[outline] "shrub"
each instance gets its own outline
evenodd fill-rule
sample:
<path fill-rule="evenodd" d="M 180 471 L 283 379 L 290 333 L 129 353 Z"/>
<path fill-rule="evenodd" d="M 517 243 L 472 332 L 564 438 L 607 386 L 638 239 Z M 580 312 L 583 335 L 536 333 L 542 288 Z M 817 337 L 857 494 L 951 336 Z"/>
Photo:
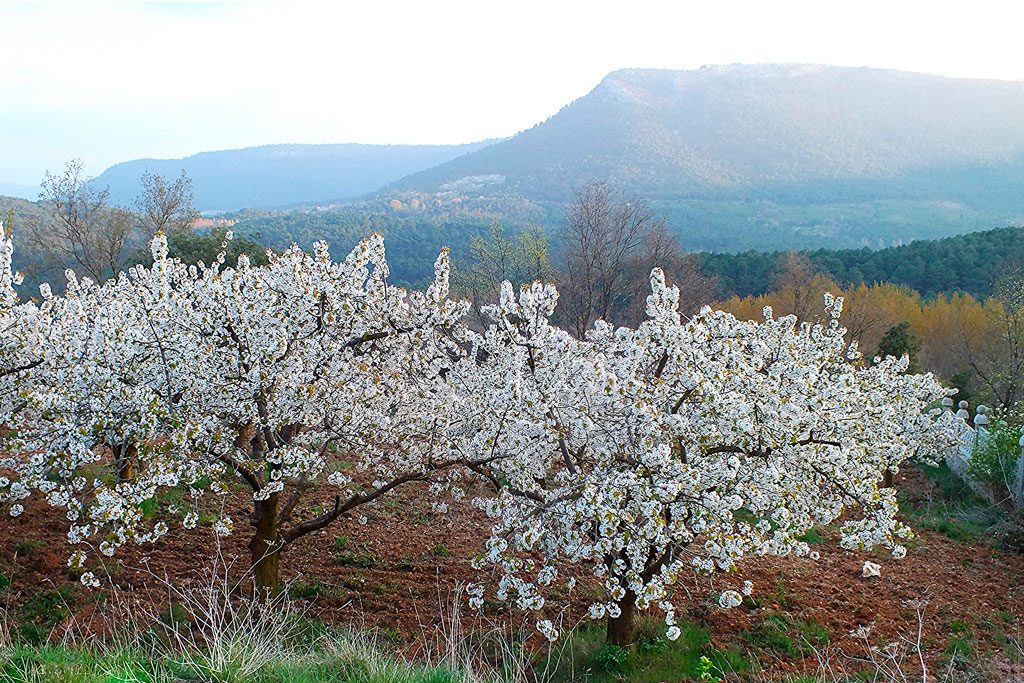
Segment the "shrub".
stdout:
<path fill-rule="evenodd" d="M 340 566 L 366 569 L 374 567 L 377 563 L 378 559 L 374 554 L 366 552 L 346 551 L 335 552 L 334 557 L 335 562 Z"/>
<path fill-rule="evenodd" d="M 998 418 L 993 421 L 986 437 L 979 440 L 973 450 L 968 470 L 969 475 L 976 480 L 994 487 L 1000 491 L 1008 493 L 1016 477 L 1016 467 L 1021 454 L 1020 438 L 1022 429 L 1018 426 L 1012 426 L 1004 419 Z"/>
<path fill-rule="evenodd" d="M 997 544 L 1002 550 L 1018 554 L 1024 554 L 1024 511 L 1018 510 L 1007 516 L 994 526 L 994 536 Z"/>
<path fill-rule="evenodd" d="M 628 657 L 628 653 L 626 649 L 606 641 L 595 653 L 592 660 L 593 664 L 598 671 L 605 672 L 614 672 L 619 671 L 624 668 Z"/>

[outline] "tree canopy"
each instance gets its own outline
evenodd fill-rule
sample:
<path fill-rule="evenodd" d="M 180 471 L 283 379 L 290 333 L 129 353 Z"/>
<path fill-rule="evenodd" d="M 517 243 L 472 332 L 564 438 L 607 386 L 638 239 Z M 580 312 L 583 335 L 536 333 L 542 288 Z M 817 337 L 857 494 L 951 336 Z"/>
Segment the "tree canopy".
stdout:
<path fill-rule="evenodd" d="M 12 516 L 24 513 L 23 499 L 37 494 L 68 519 L 72 566 L 87 569 L 92 551 L 113 556 L 124 544 L 150 543 L 213 512 L 213 531 L 227 535 L 237 528 L 222 502 L 230 496 L 251 510 L 250 565 L 259 590 L 277 590 L 279 564 L 295 542 L 413 482 L 430 483 L 426 494 L 438 510 L 479 481 L 491 487 L 473 500 L 496 521 L 476 566 L 495 565 L 500 576 L 495 595 L 524 609 L 542 610 L 545 590 L 572 565 L 585 565 L 604 583 L 604 595 L 591 606 L 592 618 L 607 617 L 610 640 L 630 642 L 634 609 L 661 608 L 671 638 L 678 635 L 670 589 L 686 571 L 729 571 L 747 555 L 808 554 L 801 533 L 846 514 L 841 530 L 845 547 L 885 546 L 900 558 L 910 531 L 897 520 L 895 492 L 879 484 L 913 454 L 937 454 L 952 443 L 951 425 L 930 408 L 947 393 L 931 375 L 908 374 L 906 357 L 865 365 L 838 322 L 843 300 L 825 296 L 824 321 L 813 325 L 767 311 L 759 323 L 707 308 L 686 319 L 680 311 L 680 292 L 655 268 L 644 320 L 634 327 L 597 322 L 580 338 L 551 323 L 558 295 L 553 285 L 503 283 L 482 330 L 466 325 L 467 303 L 449 298 L 449 255 L 441 251 L 429 286 L 411 291 L 391 284 L 381 235 L 370 236 L 339 262 L 321 242 L 309 253 L 294 246 L 257 266 L 244 254 L 231 266 L 222 251 L 212 263 L 191 264 L 169 256 L 167 235 L 156 235 L 151 260 L 100 284 L 70 272 L 63 295 L 42 286 L 40 302 L 18 302 L 9 237 L 0 242 L 0 382 L 0 423 L 17 427 L 4 432 L 0 502 Z M 176 490 L 175 503 L 157 520 L 145 514 L 165 490 Z M 324 507 L 312 491 L 333 490 L 333 502 Z M 736 588 L 721 597 L 723 608 L 738 604 Z M 557 637 L 549 620 L 537 626 L 549 638 Z M 98 585 L 94 572 L 85 570 L 82 584 Z"/>

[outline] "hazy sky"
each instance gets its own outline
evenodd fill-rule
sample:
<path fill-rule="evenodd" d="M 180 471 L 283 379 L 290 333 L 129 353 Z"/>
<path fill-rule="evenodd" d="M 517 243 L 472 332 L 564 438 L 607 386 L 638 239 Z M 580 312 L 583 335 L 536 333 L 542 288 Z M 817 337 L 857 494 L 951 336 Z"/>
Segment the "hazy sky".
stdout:
<path fill-rule="evenodd" d="M 452 143 L 509 135 L 539 122 L 595 86 L 607 72 L 624 67 L 696 68 L 704 64 L 747 62 L 804 62 L 896 68 L 954 76 L 1024 80 L 1020 38 L 1024 7 L 1014 2 L 871 1 L 744 2 L 553 0 L 495 0 L 182 3 L 0 2 L 0 183 L 37 184 L 45 169 L 57 170 L 67 158 L 81 157 L 95 175 L 114 162 L 140 157 L 176 157 L 206 150 L 286 142 Z"/>

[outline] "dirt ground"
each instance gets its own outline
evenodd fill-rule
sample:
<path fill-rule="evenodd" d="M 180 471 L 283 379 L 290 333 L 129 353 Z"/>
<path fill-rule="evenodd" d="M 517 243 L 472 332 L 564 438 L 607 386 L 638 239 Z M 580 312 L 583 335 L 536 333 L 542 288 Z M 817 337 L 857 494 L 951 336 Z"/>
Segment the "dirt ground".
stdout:
<path fill-rule="evenodd" d="M 930 530 L 920 530 L 906 558 L 898 562 L 880 553 L 856 553 L 838 549 L 836 533 L 825 530 L 816 546 L 821 559 L 763 559 L 744 563 L 740 575 L 695 579 L 680 589 L 681 618 L 710 629 L 714 646 L 745 645 L 771 673 L 815 670 L 819 663 L 810 653 L 790 658 L 760 647 L 749 636 L 771 614 L 824 629 L 831 647 L 850 655 L 864 653 L 864 644 L 850 633 L 859 627 L 871 626 L 871 641 L 882 645 L 916 633 L 919 608 L 925 614 L 922 639 L 930 662 L 947 660 L 957 637 L 970 642 L 973 656 L 1005 650 L 1006 639 L 1019 637 L 1024 613 L 1024 557 L 1003 553 L 984 538 L 962 543 Z M 432 513 L 421 492 L 410 488 L 368 512 L 366 524 L 345 518 L 326 530 L 302 539 L 289 549 L 281 567 L 295 597 L 309 604 L 310 615 L 328 622 L 379 628 L 408 642 L 439 624 L 439 613 L 449 614 L 458 586 L 483 579 L 468 563 L 486 536 L 487 520 L 466 505 L 445 514 Z M 114 605 L 131 602 L 155 615 L 166 609 L 169 599 L 163 576 L 179 584 L 209 576 L 218 545 L 208 527 L 187 531 L 177 528 L 157 545 L 125 548 L 96 573 L 106 584 L 100 593 L 81 588 L 65 563 L 70 551 L 64 540 L 67 522 L 35 501 L 19 519 L 0 519 L 0 570 L 12 584 L 0 600 L 16 623 L 18 614 L 46 622 L 46 615 L 25 611 L 35 596 L 66 586 L 55 632 L 99 633 L 117 619 Z M 551 600 L 552 612 L 566 627 L 580 621 L 595 590 L 584 579 L 574 593 Z M 245 569 L 248 525 L 243 511 L 235 513 L 236 533 L 222 542 L 221 555 L 236 574 Z M 722 588 L 734 586 L 748 578 L 755 584 L 754 599 L 733 610 L 720 610 L 713 601 Z M 907 499 L 920 500 L 932 495 L 931 482 L 912 469 L 897 482 Z M 485 617 L 488 622 L 532 623 L 533 618 L 491 606 Z M 1024 680 L 1024 673 L 998 655 L 995 663 L 1009 680 Z M 860 575 L 865 558 L 881 563 L 881 578 L 866 579 Z M 479 618 L 463 608 L 467 628 L 479 627 Z"/>

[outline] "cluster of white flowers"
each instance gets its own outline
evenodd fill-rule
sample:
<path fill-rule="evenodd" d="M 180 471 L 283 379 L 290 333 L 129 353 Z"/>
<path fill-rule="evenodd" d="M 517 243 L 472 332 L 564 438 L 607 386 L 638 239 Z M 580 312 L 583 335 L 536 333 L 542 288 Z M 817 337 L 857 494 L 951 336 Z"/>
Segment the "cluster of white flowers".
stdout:
<path fill-rule="evenodd" d="M 163 489 L 178 489 L 175 511 L 186 529 L 197 525 L 201 508 L 224 508 L 216 499 L 245 488 L 255 513 L 271 516 L 259 555 L 274 552 L 359 505 L 370 503 L 403 482 L 423 479 L 448 463 L 432 462 L 434 423 L 442 411 L 432 408 L 444 400 L 442 369 L 460 350 L 461 321 L 468 305 L 447 299 L 448 253 L 438 257 L 435 281 L 424 291 L 412 293 L 388 283 L 383 241 L 378 234 L 363 241 L 341 262 L 333 261 L 323 243 L 308 253 L 293 247 L 257 268 L 244 255 L 230 268 L 222 255 L 213 263 L 191 266 L 168 257 L 167 240 L 159 234 L 152 243 L 153 266 L 138 266 L 101 285 L 68 272 L 66 292 L 57 296 L 46 286 L 40 303 L 17 303 L 9 238 L 0 242 L 0 363 L 0 423 L 18 422 L 19 428 L 3 447 L 12 455 L 3 465 L 0 503 L 16 501 L 37 490 L 73 522 L 69 541 L 97 545 L 109 556 L 125 543 L 155 542 L 169 530 L 149 512 Z M 339 503 L 326 513 L 304 504 L 303 494 L 321 480 L 335 487 Z M 232 522 L 224 517 L 214 523 L 217 534 L 231 534 Z M 337 472 L 344 462 L 355 465 L 359 478 Z M 16 517 L 24 508 L 12 503 L 8 511 Z"/>
<path fill-rule="evenodd" d="M 726 590 L 719 596 L 719 605 L 724 609 L 730 609 L 739 606 L 743 600 L 743 596 L 738 592 L 734 590 Z"/>
<path fill-rule="evenodd" d="M 460 390 L 453 393 L 465 423 L 449 435 L 470 468 L 494 484 L 494 495 L 476 501 L 497 522 L 477 566 L 494 565 L 503 575 L 499 586 L 516 585 L 520 594 L 552 584 L 548 566 L 587 565 L 604 586 L 605 597 L 590 606 L 590 618 L 617 618 L 627 602 L 642 610 L 655 605 L 665 613 L 669 636 L 678 637 L 670 589 L 686 571 L 731 571 L 744 556 L 816 555 L 800 537 L 815 524 L 829 524 L 851 508 L 862 514 L 842 524 L 843 547 L 861 549 L 882 545 L 901 558 L 911 531 L 897 521 L 895 491 L 881 486 L 883 475 L 913 456 L 941 454 L 954 443 L 956 426 L 936 408 L 946 392 L 931 375 L 904 375 L 905 361 L 890 359 L 871 365 L 861 364 L 857 348 L 847 346 L 839 320 L 843 300 L 827 297 L 828 325 L 799 324 L 791 317 L 777 319 L 766 309 L 763 322 L 745 321 L 707 307 L 687 321 L 678 312 L 679 292 L 655 269 L 647 307 L 648 319 L 637 327 L 617 329 L 600 321 L 582 341 L 549 323 L 558 296 L 554 288 L 535 284 L 517 293 L 506 283 L 498 304 L 488 311 L 495 323 L 481 333 L 470 335 L 473 351 L 450 374 Z M 737 607 L 754 588 L 748 581 L 738 590 L 727 590 L 719 597 L 722 608 Z M 499 587 L 498 599 L 511 597 Z"/>
<path fill-rule="evenodd" d="M 21 276 L 13 270 L 14 244 L 0 221 L 0 419 L 4 419 L 17 409 L 20 402 L 18 388 L 26 372 L 39 362 L 38 350 L 47 340 L 35 326 L 38 309 L 33 302 L 20 302 L 15 287 L 23 282 Z M 7 498 L 16 500 L 26 497 L 28 493 L 23 487 L 19 492 L 10 492 Z M 0 490 L 9 489 L 13 482 L 7 477 L 0 476 Z M 0 469 L 10 469 L 9 458 L 0 458 Z M 21 513 L 21 506 L 17 506 L 18 513 L 12 513 L 13 517 Z"/>
<path fill-rule="evenodd" d="M 502 286 L 499 303 L 486 311 L 493 322 L 483 331 L 470 330 L 464 320 L 468 305 L 448 299 L 448 253 L 438 256 L 433 283 L 420 292 L 391 286 L 381 236 L 366 238 L 341 263 L 332 260 L 324 243 L 307 252 L 294 247 L 256 268 L 243 255 L 234 268 L 219 260 L 193 267 L 168 257 L 166 240 L 159 235 L 152 243 L 153 266 L 139 266 L 101 285 L 69 275 L 64 295 L 44 290 L 40 304 L 17 302 L 9 238 L 0 243 L 0 423 L 18 422 L 1 465 L 0 499 L 17 516 L 23 499 L 36 490 L 71 519 L 69 542 L 95 545 L 108 556 L 125 543 L 153 543 L 171 530 L 147 512 L 162 489 L 176 489 L 182 527 L 194 528 L 201 510 L 224 509 L 218 499 L 242 488 L 249 495 L 260 536 L 252 545 L 254 561 L 411 481 L 428 481 L 433 511 L 448 512 L 442 495 L 461 500 L 466 476 L 490 483 L 494 493 L 473 500 L 494 522 L 491 538 L 473 566 L 499 569 L 497 597 L 534 611 L 544 608 L 544 592 L 559 581 L 572 582 L 565 565 L 584 564 L 603 585 L 604 596 L 589 607 L 591 618 L 619 618 L 625 605 L 662 610 L 670 639 L 679 635 L 670 588 L 687 572 L 729 571 L 746 555 L 811 555 L 800 535 L 856 507 L 862 514 L 843 523 L 843 547 L 862 549 L 883 545 L 900 558 L 910 531 L 897 521 L 895 491 L 879 487 L 883 475 L 914 455 L 939 453 L 953 443 L 952 419 L 927 409 L 947 393 L 930 375 L 904 375 L 905 361 L 891 359 L 864 366 L 838 323 L 843 300 L 827 298 L 828 325 L 798 325 L 792 317 L 747 321 L 707 308 L 685 321 L 678 312 L 679 292 L 655 269 L 645 322 L 634 328 L 616 328 L 599 321 L 582 341 L 549 322 L 559 295 L 550 285 Z M 320 482 L 338 494 L 331 508 L 303 507 L 303 494 Z M 737 605 L 754 589 L 749 582 L 720 596 L 723 608 Z M 219 535 L 233 532 L 231 519 L 220 515 L 212 525 Z M 548 639 L 558 635 L 550 621 L 537 623 Z M 471 588 L 473 606 L 483 605 L 483 588 Z"/>
<path fill-rule="evenodd" d="M 536 627 L 541 634 L 550 641 L 556 641 L 560 635 L 558 630 L 550 620 L 545 619 L 537 622 Z"/>

